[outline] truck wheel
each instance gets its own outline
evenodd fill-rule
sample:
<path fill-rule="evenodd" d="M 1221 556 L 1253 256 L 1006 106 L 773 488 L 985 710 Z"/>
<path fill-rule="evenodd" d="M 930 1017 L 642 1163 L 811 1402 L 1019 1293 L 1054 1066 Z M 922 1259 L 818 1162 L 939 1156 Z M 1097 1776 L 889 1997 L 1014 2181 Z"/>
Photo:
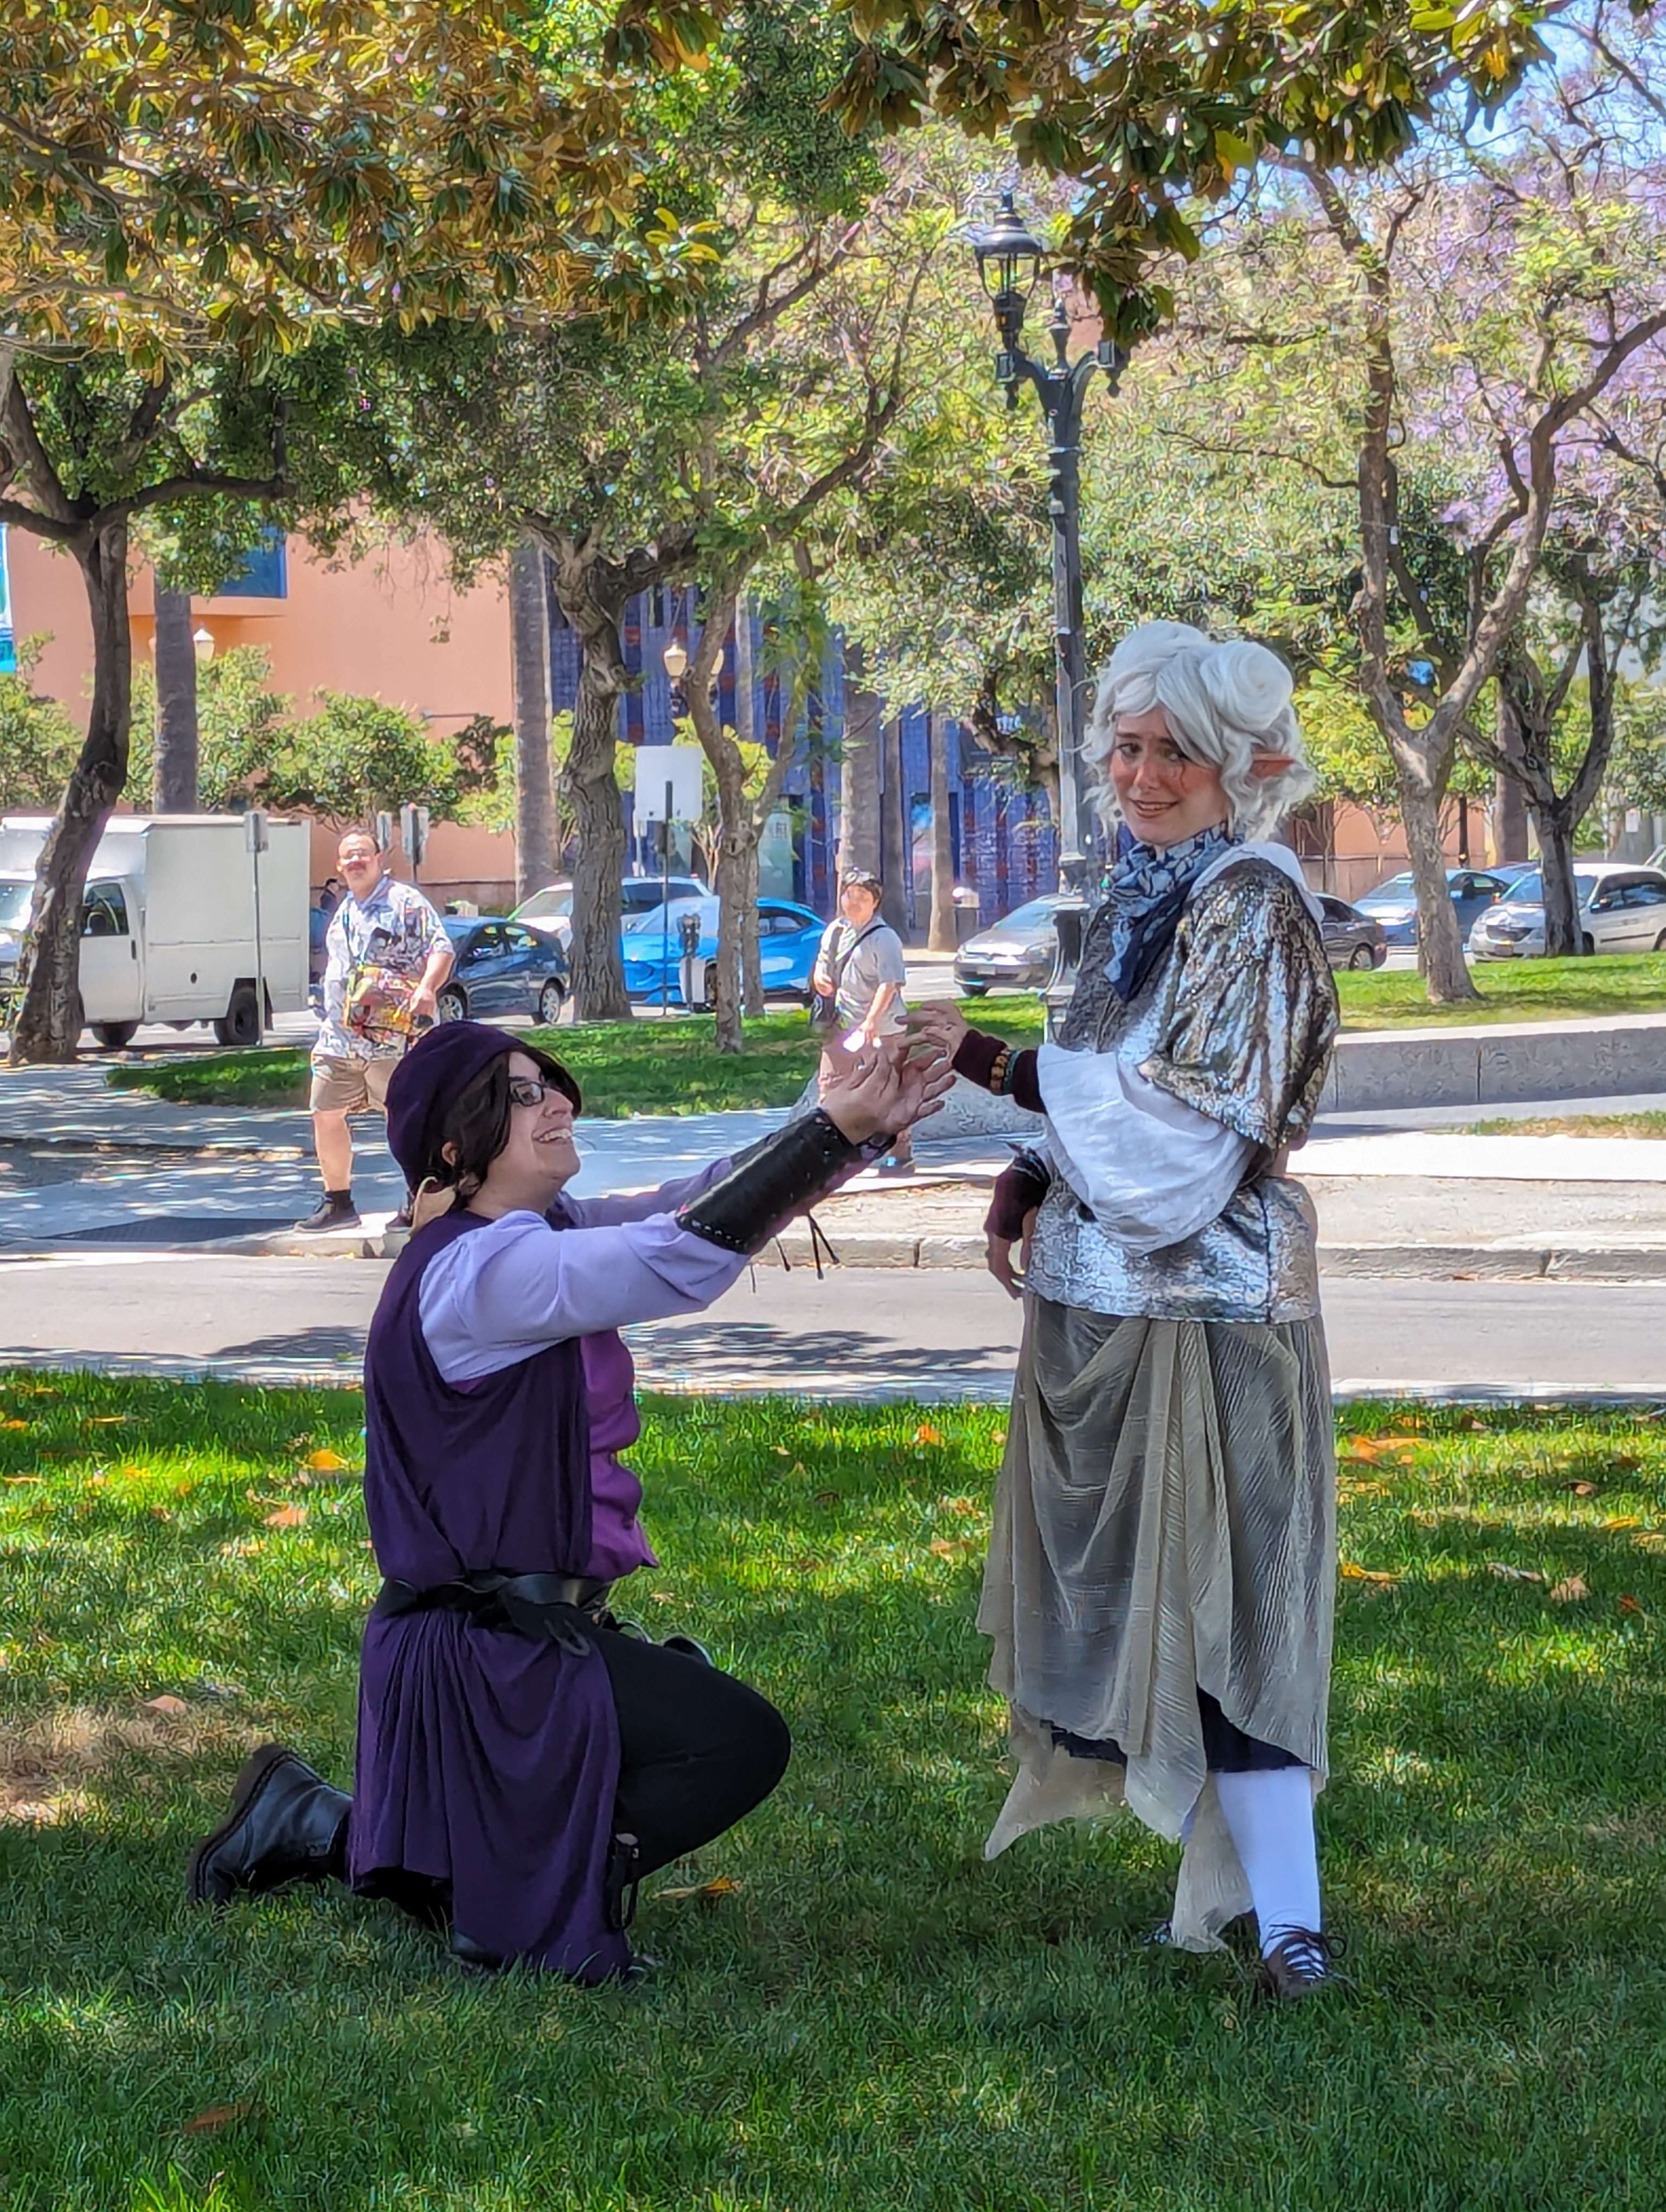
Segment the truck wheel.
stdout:
<path fill-rule="evenodd" d="M 436 1004 L 436 1018 L 441 1022 L 449 1022 L 465 1019 L 467 1016 L 467 1003 L 463 993 L 455 987 L 447 987 L 438 994 Z"/>
<path fill-rule="evenodd" d="M 261 1030 L 258 1003 L 253 985 L 245 982 L 235 986 L 225 1016 L 213 1022 L 216 1039 L 224 1045 L 246 1048 L 258 1043 Z"/>
<path fill-rule="evenodd" d="M 538 994 L 537 1011 L 539 1021 L 547 1026 L 554 1026 L 559 1022 L 564 999 L 562 988 L 559 982 L 552 979 L 544 984 Z"/>
<path fill-rule="evenodd" d="M 137 1033 L 139 1024 L 135 1021 L 94 1024 L 94 1035 L 100 1046 L 108 1050 L 121 1050 L 128 1045 Z"/>

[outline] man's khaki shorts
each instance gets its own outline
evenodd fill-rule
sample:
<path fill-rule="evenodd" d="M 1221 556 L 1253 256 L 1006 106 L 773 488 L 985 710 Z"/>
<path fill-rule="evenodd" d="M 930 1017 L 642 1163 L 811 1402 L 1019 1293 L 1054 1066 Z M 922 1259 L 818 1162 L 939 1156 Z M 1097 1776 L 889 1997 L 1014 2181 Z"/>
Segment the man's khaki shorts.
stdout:
<path fill-rule="evenodd" d="M 356 1113 L 373 1109 L 385 1112 L 389 1080 L 399 1060 L 391 1056 L 368 1060 L 328 1055 L 313 1057 L 309 1111 Z"/>

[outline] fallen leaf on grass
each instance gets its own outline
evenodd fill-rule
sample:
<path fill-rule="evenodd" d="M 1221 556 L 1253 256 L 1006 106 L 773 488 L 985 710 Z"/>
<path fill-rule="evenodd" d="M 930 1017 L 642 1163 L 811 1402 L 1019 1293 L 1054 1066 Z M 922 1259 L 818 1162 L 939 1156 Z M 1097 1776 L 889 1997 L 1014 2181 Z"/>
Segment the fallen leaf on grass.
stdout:
<path fill-rule="evenodd" d="M 344 1470 L 349 1466 L 347 1461 L 337 1454 L 326 1449 L 320 1449 L 309 1454 L 304 1462 L 305 1468 L 314 1472 L 337 1472 Z"/>
<path fill-rule="evenodd" d="M 1637 1455 L 1629 1454 L 1616 1455 L 1610 1464 L 1617 1470 L 1626 1472 L 1635 1471 L 1640 1467 L 1640 1460 Z"/>
<path fill-rule="evenodd" d="M 1629 1594 L 1622 1594 L 1618 1601 L 1618 1609 L 1622 1616 L 1640 1616 L 1644 1610 L 1639 1600 Z"/>
<path fill-rule="evenodd" d="M 8 1419 L 0 1423 L 0 1428 L 9 1432 L 25 1432 L 30 1425 L 27 1420 L 21 1419 Z"/>
<path fill-rule="evenodd" d="M 185 1701 L 171 1694 L 165 1693 L 143 1702 L 145 1709 L 169 1717 L 188 1715 L 189 1708 Z"/>
<path fill-rule="evenodd" d="M 1572 1602 L 1588 1598 L 1591 1594 L 1588 1586 L 1580 1576 L 1575 1575 L 1567 1577 L 1549 1590 L 1547 1595 L 1550 1602 L 1560 1604 Z"/>
<path fill-rule="evenodd" d="M 88 1418 L 82 1425 L 95 1426 L 126 1425 L 131 1417 L 125 1414 Z"/>
<path fill-rule="evenodd" d="M 1635 1516 L 1609 1516 L 1603 1518 L 1601 1525 L 1607 1530 L 1621 1531 L 1636 1528 L 1641 1525 L 1639 1517 Z"/>
<path fill-rule="evenodd" d="M 741 1882 L 727 1876 L 720 1876 L 701 1885 L 660 1889 L 654 1893 L 658 1901 L 677 1901 L 693 1900 L 704 1904 L 713 1903 L 739 1893 L 742 1887 Z"/>
<path fill-rule="evenodd" d="M 1400 1575 L 1391 1572 L 1369 1570 L 1353 1561 L 1343 1561 L 1339 1571 L 1343 1578 L 1380 1586 L 1397 1585 L 1401 1579 Z"/>
<path fill-rule="evenodd" d="M 919 1445 L 936 1445 L 943 1443 L 943 1431 L 932 1424 L 921 1424 L 915 1432 L 914 1441 Z"/>
<path fill-rule="evenodd" d="M 43 1478 L 36 1474 L 7 1476 L 4 1480 L 8 1486 L 17 1486 L 39 1484 Z"/>
<path fill-rule="evenodd" d="M 1588 1497 L 1596 1494 L 1598 1485 L 1587 1480 L 1573 1481 L 1564 1486 L 1572 1494 L 1579 1497 Z"/>
<path fill-rule="evenodd" d="M 829 1505 L 842 1502 L 842 1493 L 835 1490 L 824 1490 L 816 1493 L 813 1502 L 818 1505 Z"/>
<path fill-rule="evenodd" d="M 185 2123 L 183 2131 L 187 2134 L 198 2135 L 214 2134 L 250 2116 L 255 2108 L 252 2102 L 245 2100 L 205 2109 Z"/>
<path fill-rule="evenodd" d="M 945 1559 L 955 1559 L 959 1557 L 964 1548 L 964 1540 L 952 1540 L 939 1538 L 930 1541 L 928 1548 L 933 1555 Z"/>
<path fill-rule="evenodd" d="M 1543 1584 L 1547 1579 L 1542 1572 L 1517 1567 L 1503 1562 L 1488 1561 L 1487 1571 L 1495 1577 L 1510 1581 L 1537 1584 Z"/>
<path fill-rule="evenodd" d="M 1666 1534 L 1653 1530 L 1641 1530 L 1633 1538 L 1633 1541 L 1641 1547 L 1655 1550 L 1666 1549 Z"/>
<path fill-rule="evenodd" d="M 304 1524 L 307 1518 L 308 1508 L 287 1503 L 264 1516 L 264 1526 L 280 1528 L 294 1528 Z"/>

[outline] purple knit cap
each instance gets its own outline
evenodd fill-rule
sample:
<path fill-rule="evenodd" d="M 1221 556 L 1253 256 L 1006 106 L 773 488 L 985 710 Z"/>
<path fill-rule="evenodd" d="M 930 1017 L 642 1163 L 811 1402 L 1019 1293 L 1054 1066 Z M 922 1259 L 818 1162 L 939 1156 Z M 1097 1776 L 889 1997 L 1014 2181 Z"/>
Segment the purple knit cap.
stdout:
<path fill-rule="evenodd" d="M 446 1113 L 477 1077 L 497 1058 L 520 1050 L 538 1063 L 579 1112 L 582 1100 L 578 1083 L 561 1062 L 512 1031 L 477 1022 L 464 1020 L 436 1024 L 417 1039 L 392 1073 L 386 1096 L 387 1145 L 411 1188 L 417 1184 L 431 1140 Z"/>

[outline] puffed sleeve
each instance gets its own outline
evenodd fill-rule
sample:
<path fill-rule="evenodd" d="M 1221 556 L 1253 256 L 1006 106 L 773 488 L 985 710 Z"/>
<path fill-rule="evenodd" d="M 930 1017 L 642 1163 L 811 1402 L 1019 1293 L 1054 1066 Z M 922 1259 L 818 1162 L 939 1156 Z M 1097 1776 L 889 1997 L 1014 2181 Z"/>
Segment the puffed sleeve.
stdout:
<path fill-rule="evenodd" d="M 1329 1054 L 1341 1023 L 1335 991 L 1321 939 L 1299 890 L 1279 869 L 1250 860 L 1207 885 L 1184 915 L 1176 942 L 1183 959 L 1164 1033 L 1138 1073 L 1154 1086 L 1270 1152 L 1305 1134 L 1317 1109 Z"/>

